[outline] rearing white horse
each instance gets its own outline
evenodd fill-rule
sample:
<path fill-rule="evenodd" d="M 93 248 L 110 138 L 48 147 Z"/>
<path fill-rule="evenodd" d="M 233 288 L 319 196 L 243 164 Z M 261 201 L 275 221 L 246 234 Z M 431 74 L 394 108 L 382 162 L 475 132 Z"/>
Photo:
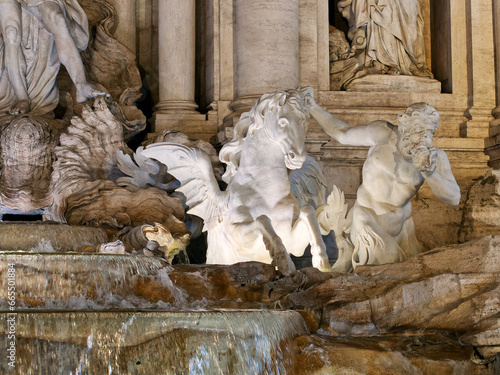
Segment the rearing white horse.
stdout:
<path fill-rule="evenodd" d="M 323 271 L 331 271 L 316 217 L 316 210 L 308 204 L 300 206 L 290 189 L 289 169 L 299 169 L 306 159 L 305 140 L 307 120 L 303 100 L 304 90 L 288 90 L 263 95 L 249 112 L 243 114 L 236 125 L 234 139 L 221 149 L 220 160 L 228 165 L 223 180 L 229 184 L 225 191 L 221 191 L 213 175 L 210 160 L 203 151 L 173 143 L 159 143 L 150 145 L 141 153 L 145 156 L 156 159 L 167 165 L 169 173 L 181 182 L 180 191 L 185 194 L 190 214 L 203 218 L 208 235 L 207 264 L 231 264 L 247 261 L 259 261 L 276 265 L 285 274 L 291 274 L 295 269 L 288 253 L 298 256 L 303 255 L 305 249 L 310 243 L 313 266 Z"/>

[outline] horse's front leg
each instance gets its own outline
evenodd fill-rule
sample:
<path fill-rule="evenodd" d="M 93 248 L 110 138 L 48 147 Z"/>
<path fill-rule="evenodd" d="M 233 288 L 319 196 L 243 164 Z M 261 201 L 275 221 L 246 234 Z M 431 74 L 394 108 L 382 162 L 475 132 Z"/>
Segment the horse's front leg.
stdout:
<path fill-rule="evenodd" d="M 323 272 L 332 272 L 332 271 L 326 251 L 326 247 L 322 238 L 318 222 L 317 221 L 315 209 L 310 205 L 305 205 L 301 208 L 299 217 L 294 223 L 292 228 L 290 242 L 288 249 L 293 255 L 299 256 L 303 255 L 304 251 L 308 244 L 311 244 L 312 265 Z"/>
<path fill-rule="evenodd" d="M 295 271 L 295 267 L 282 241 L 273 228 L 270 218 L 265 215 L 261 215 L 255 220 L 251 222 L 232 224 L 233 229 L 237 230 L 241 240 L 244 243 L 253 243 L 261 239 L 263 242 L 266 249 L 269 253 L 272 260 L 272 264 L 277 267 L 279 271 L 286 275 L 292 275 Z"/>

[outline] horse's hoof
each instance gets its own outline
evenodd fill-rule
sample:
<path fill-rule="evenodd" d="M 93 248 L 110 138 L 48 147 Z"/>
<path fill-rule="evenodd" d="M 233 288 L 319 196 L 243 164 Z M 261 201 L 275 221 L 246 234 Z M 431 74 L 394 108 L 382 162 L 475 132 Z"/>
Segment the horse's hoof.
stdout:
<path fill-rule="evenodd" d="M 276 255 L 272 263 L 284 276 L 292 276 L 296 271 L 296 270 L 295 266 L 290 257 L 287 253 Z"/>
<path fill-rule="evenodd" d="M 328 260 L 323 260 L 323 259 L 319 261 L 321 262 L 315 263 L 317 262 L 313 262 L 313 266 L 322 272 L 333 272 L 332 268 L 329 263 Z"/>

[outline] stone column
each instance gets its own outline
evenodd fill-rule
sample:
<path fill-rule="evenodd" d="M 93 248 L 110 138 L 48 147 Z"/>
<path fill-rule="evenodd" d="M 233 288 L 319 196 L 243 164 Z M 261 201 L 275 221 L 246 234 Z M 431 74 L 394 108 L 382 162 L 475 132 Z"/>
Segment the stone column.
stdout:
<path fill-rule="evenodd" d="M 197 106 L 194 101 L 195 91 L 195 5 L 195 0 L 160 0 L 158 4 L 159 64 L 159 77 L 160 81 L 159 94 L 160 101 L 156 107 L 158 111 L 177 112 L 192 111 L 196 110 Z"/>
<path fill-rule="evenodd" d="M 116 30 L 114 34 L 117 39 L 127 47 L 136 55 L 136 0 L 114 0 L 113 4 L 116 10 L 118 18 L 118 24 Z"/>
<path fill-rule="evenodd" d="M 256 98 L 266 92 L 298 87 L 300 78 L 299 59 L 299 0 L 234 0 L 234 8 L 234 30 L 235 90 L 235 100 L 230 104 L 233 111 L 249 109 L 254 103 Z"/>
<path fill-rule="evenodd" d="M 153 119 L 153 128 L 155 133 L 167 129 L 175 129 L 183 131 L 192 136 L 199 131 L 206 116 L 202 115 L 196 111 L 197 105 L 194 100 L 195 96 L 196 32 L 195 0 L 158 0 L 158 51 L 159 99 Z"/>

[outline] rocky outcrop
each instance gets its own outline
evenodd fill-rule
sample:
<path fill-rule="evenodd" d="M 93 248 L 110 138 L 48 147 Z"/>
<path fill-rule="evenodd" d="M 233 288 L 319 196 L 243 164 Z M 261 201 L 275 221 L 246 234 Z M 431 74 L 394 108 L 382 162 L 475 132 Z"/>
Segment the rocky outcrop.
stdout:
<path fill-rule="evenodd" d="M 472 361 L 470 355 L 459 343 L 439 334 L 433 335 L 409 336 L 385 336 L 381 338 L 362 338 L 314 336 L 301 336 L 296 339 L 298 346 L 298 354 L 295 360 L 294 374 L 306 374 L 310 375 L 331 374 L 412 375 L 417 374 L 462 375 L 496 374 L 493 363 L 487 365 L 478 365 Z"/>
<path fill-rule="evenodd" d="M 500 232 L 500 171 L 496 170 L 491 170 L 481 179 L 473 183 L 467 193 L 466 201 L 464 207 L 464 214 L 459 236 L 459 240 L 463 242 L 486 235 L 497 234 Z"/>
<path fill-rule="evenodd" d="M 418 239 L 424 249 L 431 249 L 449 244 L 462 243 L 484 236 L 500 234 L 500 192 L 499 183 L 500 171 L 490 170 L 482 178 L 472 181 L 460 182 L 462 199 L 459 206 L 453 207 L 445 204 L 436 198 L 428 186 L 424 185 L 412 201 L 412 216 L 414 220 Z"/>
<path fill-rule="evenodd" d="M 500 351 L 500 336 L 499 332 L 500 316 L 500 236 L 488 236 L 465 244 L 440 248 L 410 259 L 402 263 L 368 267 L 358 267 L 354 274 L 333 277 L 303 291 L 290 294 L 284 298 L 291 307 L 314 310 L 323 305 L 320 327 L 334 336 L 346 335 L 353 336 L 376 336 L 390 334 L 433 332 L 442 332 L 460 338 L 461 342 L 475 347 L 486 356 L 491 356 Z"/>

